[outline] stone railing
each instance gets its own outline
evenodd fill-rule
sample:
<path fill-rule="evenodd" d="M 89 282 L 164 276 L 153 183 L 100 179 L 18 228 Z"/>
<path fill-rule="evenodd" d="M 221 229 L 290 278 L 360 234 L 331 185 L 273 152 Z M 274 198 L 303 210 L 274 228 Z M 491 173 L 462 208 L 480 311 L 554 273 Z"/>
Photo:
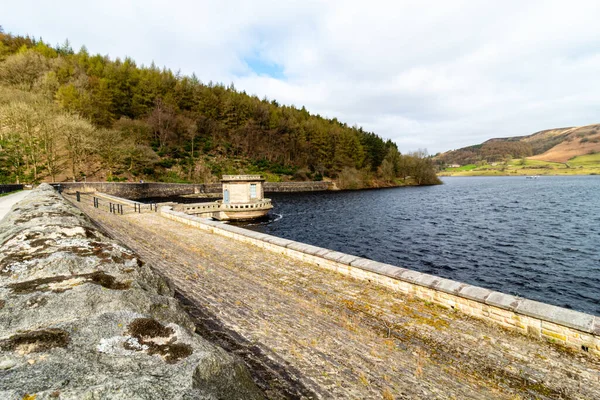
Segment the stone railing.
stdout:
<path fill-rule="evenodd" d="M 237 180 L 242 181 L 253 180 L 257 181 L 264 180 L 262 176 L 260 175 L 223 175 L 221 180 L 224 181 L 235 181 Z"/>
<path fill-rule="evenodd" d="M 225 209 L 229 210 L 234 209 L 268 209 L 272 208 L 272 204 L 271 199 L 264 199 L 254 202 L 249 203 L 235 204 L 236 203 L 225 204 L 220 201 L 214 202 L 220 205 L 220 209 Z"/>
<path fill-rule="evenodd" d="M 538 338 L 563 345 L 574 350 L 591 353 L 600 357 L 600 317 L 498 292 L 483 288 L 370 260 L 364 258 L 260 233 L 230 225 L 202 219 L 172 210 L 168 207 L 163 207 L 158 211 L 166 218 L 250 244 L 350 276 L 374 282 L 392 289 L 448 308 L 455 309 L 474 317 Z"/>
<path fill-rule="evenodd" d="M 214 202 L 187 204 L 181 204 L 173 207 L 175 210 L 184 212 L 188 214 L 203 214 L 223 210 L 254 210 L 269 209 L 273 207 L 270 199 L 264 199 L 262 200 L 250 203 L 236 204 L 223 204 L 221 200 Z"/>
<path fill-rule="evenodd" d="M 216 202 L 205 203 L 183 204 L 174 207 L 178 210 L 190 214 L 194 214 L 211 213 L 215 211 L 219 211 L 221 205 Z"/>

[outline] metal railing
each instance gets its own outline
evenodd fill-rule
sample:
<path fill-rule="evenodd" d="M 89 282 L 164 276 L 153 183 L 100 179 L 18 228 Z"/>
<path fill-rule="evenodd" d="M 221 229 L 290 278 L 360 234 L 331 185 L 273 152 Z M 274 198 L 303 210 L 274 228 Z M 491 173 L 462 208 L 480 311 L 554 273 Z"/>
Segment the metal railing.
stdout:
<path fill-rule="evenodd" d="M 126 204 L 109 201 L 106 201 L 106 199 L 94 196 L 92 196 L 93 200 L 93 204 L 94 208 L 101 208 L 100 200 L 102 199 L 104 204 L 108 206 L 108 210 L 110 213 L 122 215 L 125 214 L 130 210 L 134 213 L 141 213 L 145 211 L 151 211 L 158 212 L 158 203 L 153 203 L 147 204 L 136 202 L 124 203 Z M 79 192 L 76 193 L 76 198 L 78 202 L 81 201 L 81 196 Z M 134 206 L 132 211 L 131 206 Z"/>

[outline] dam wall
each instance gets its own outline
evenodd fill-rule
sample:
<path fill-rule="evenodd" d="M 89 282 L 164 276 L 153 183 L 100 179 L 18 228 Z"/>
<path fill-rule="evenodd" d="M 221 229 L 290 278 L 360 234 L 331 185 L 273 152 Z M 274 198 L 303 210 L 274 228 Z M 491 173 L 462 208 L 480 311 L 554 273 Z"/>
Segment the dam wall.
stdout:
<path fill-rule="evenodd" d="M 157 197 L 166 197 L 195 194 L 215 195 L 213 197 L 220 197 L 222 193 L 222 187 L 221 183 L 206 184 L 187 184 L 150 182 L 146 183 L 104 182 L 66 182 L 58 184 L 52 184 L 56 189 L 60 185 L 61 189 L 66 193 L 73 194 L 78 191 L 82 193 L 92 193 L 99 192 L 128 199 L 137 199 Z M 331 182 L 319 181 L 311 181 L 307 182 L 264 182 L 264 193 L 297 192 L 307 192 L 331 190 L 332 186 Z"/>
<path fill-rule="evenodd" d="M 14 191 L 23 190 L 25 185 L 21 184 L 0 184 L 0 194 L 9 193 Z"/>
<path fill-rule="evenodd" d="M 265 193 L 297 192 L 302 192 L 325 191 L 333 189 L 333 185 L 331 182 L 321 181 L 310 181 L 306 182 L 264 182 L 264 189 Z"/>
<path fill-rule="evenodd" d="M 527 335 L 561 345 L 576 351 L 590 353 L 600 357 L 600 317 L 506 294 L 467 284 L 382 263 L 359 257 L 261 233 L 189 215 L 182 212 L 174 211 L 169 207 L 163 207 L 158 209 L 163 217 L 249 244 L 350 276 L 379 284 L 404 294 L 424 300 Z"/>
<path fill-rule="evenodd" d="M 141 261 L 136 254 L 105 235 L 80 211 L 70 204 L 49 185 L 43 184 L 14 206 L 0 224 L 0 400 L 41 399 L 193 399 L 260 399 L 264 396 L 255 386 L 243 363 L 233 356 L 194 333 L 195 324 L 175 298 L 172 286 Z"/>

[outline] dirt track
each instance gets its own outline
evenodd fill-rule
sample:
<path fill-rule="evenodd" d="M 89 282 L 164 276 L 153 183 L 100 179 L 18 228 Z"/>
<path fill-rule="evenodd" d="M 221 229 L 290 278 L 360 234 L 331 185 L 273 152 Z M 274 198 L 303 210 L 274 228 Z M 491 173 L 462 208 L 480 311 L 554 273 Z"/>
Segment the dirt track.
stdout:
<path fill-rule="evenodd" d="M 549 344 L 501 329 L 419 300 L 407 297 L 364 281 L 357 280 L 216 235 L 204 232 L 161 218 L 157 213 L 116 215 L 95 209 L 86 203 L 76 203 L 113 236 L 138 252 L 142 259 L 171 280 L 189 311 L 197 320 L 197 332 L 243 357 L 269 398 L 420 399 L 600 399 L 600 360 L 566 351 Z"/>

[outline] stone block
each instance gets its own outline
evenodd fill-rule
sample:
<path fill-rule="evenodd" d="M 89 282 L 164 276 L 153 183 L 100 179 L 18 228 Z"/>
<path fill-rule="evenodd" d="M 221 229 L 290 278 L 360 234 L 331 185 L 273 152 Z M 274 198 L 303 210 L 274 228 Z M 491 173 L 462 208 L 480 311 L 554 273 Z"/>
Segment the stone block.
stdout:
<path fill-rule="evenodd" d="M 596 316 L 595 315 L 594 320 L 592 326 L 591 333 L 597 336 L 600 336 L 600 317 Z"/>
<path fill-rule="evenodd" d="M 375 263 L 375 261 L 364 258 L 358 257 L 350 263 L 350 265 L 359 268 L 368 270 L 372 269 L 369 267 L 371 263 Z"/>
<path fill-rule="evenodd" d="M 489 310 L 490 314 L 496 315 L 502 318 L 507 318 L 512 319 L 512 318 L 514 314 L 511 310 L 506 310 L 493 306 L 488 308 L 490 309 Z"/>
<path fill-rule="evenodd" d="M 410 270 L 405 270 L 400 275 L 402 280 L 413 283 L 417 283 L 423 274 L 419 272 Z"/>
<path fill-rule="evenodd" d="M 336 251 L 329 251 L 329 252 L 321 256 L 324 258 L 333 261 L 339 262 L 339 260 L 343 258 L 347 254 Z"/>
<path fill-rule="evenodd" d="M 549 330 L 558 333 L 566 333 L 566 332 L 569 328 L 550 322 L 546 321 L 542 321 L 542 325 L 541 323 L 542 329 L 544 329 Z"/>
<path fill-rule="evenodd" d="M 467 285 L 460 289 L 459 294 L 461 296 L 475 301 L 484 304 L 486 299 L 493 291 L 487 289 L 475 286 Z"/>
<path fill-rule="evenodd" d="M 417 284 L 430 288 L 435 288 L 436 286 L 439 282 L 441 278 L 432 275 L 426 274 L 421 274 L 421 275 L 416 281 Z"/>
<path fill-rule="evenodd" d="M 244 232 L 243 228 L 241 228 L 227 224 L 222 224 L 219 228 L 226 231 L 233 233 L 243 234 Z"/>
<path fill-rule="evenodd" d="M 360 257 L 348 254 L 345 254 L 345 255 L 337 260 L 337 262 L 348 265 L 350 265 L 352 264 L 350 263 Z"/>
<path fill-rule="evenodd" d="M 314 255 L 322 258 L 327 254 L 333 250 L 331 250 L 323 248 L 315 253 Z"/>
<path fill-rule="evenodd" d="M 371 262 L 366 269 L 375 273 L 380 274 L 387 277 L 392 277 L 393 280 L 400 274 L 405 271 L 405 269 L 388 264 L 375 261 L 371 261 Z"/>
<path fill-rule="evenodd" d="M 556 308 L 558 307 L 551 305 L 531 300 L 525 299 L 517 306 L 516 310 L 518 313 L 548 321 L 551 321 Z"/>
<path fill-rule="evenodd" d="M 285 239 L 270 235 L 266 235 L 268 236 L 264 238 L 264 241 L 277 246 L 286 247 L 292 243 L 294 242 L 294 241 L 287 239 Z"/>
<path fill-rule="evenodd" d="M 508 310 L 515 310 L 522 300 L 522 299 L 518 298 L 514 296 L 498 292 L 492 292 L 485 300 L 486 304 Z"/>
<path fill-rule="evenodd" d="M 458 293 L 459 291 L 466 284 L 448 279 L 440 278 L 436 284 L 435 287 L 436 289 L 453 295 Z"/>
<path fill-rule="evenodd" d="M 558 341 L 566 342 L 566 335 L 547 330 L 542 328 L 541 333 L 543 337 L 549 338 L 553 340 L 560 340 Z"/>
<path fill-rule="evenodd" d="M 520 313 L 560 325 L 580 330 L 584 332 L 592 332 L 594 321 L 594 316 L 576 311 L 530 300 L 523 300 L 515 310 Z"/>
<path fill-rule="evenodd" d="M 317 254 L 320 251 L 325 250 L 325 249 L 315 246 L 299 242 L 292 242 L 294 243 L 290 243 L 287 247 L 290 249 L 296 250 L 306 254 L 313 255 Z"/>
<path fill-rule="evenodd" d="M 243 235 L 249 238 L 254 239 L 259 241 L 263 241 L 264 239 L 268 237 L 268 235 L 258 232 L 253 231 L 246 229 L 244 229 Z"/>

